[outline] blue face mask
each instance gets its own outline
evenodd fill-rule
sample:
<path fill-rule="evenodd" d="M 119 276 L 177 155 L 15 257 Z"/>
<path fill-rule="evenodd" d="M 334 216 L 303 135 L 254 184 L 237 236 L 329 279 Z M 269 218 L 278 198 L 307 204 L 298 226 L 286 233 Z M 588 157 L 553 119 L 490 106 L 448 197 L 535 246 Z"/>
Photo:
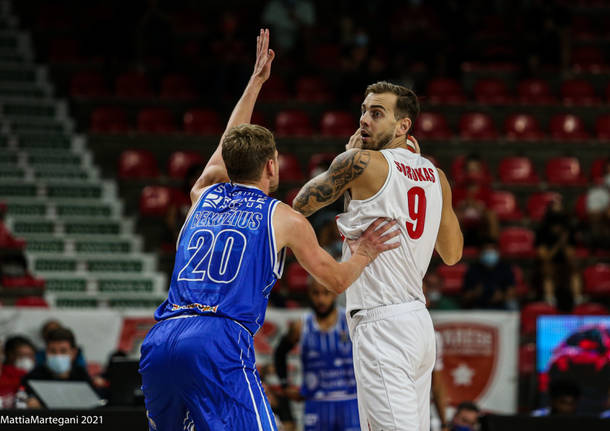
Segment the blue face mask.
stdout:
<path fill-rule="evenodd" d="M 499 259 L 499 252 L 493 249 L 482 251 L 480 259 L 483 264 L 489 267 L 493 267 L 494 266 L 498 263 Z"/>
<path fill-rule="evenodd" d="M 71 359 L 70 355 L 63 355 L 60 354 L 56 355 L 47 355 L 47 366 L 53 373 L 58 374 L 63 374 L 71 369 Z"/>
<path fill-rule="evenodd" d="M 451 430 L 452 431 L 473 431 L 473 429 L 471 427 L 462 425 L 452 425 Z"/>

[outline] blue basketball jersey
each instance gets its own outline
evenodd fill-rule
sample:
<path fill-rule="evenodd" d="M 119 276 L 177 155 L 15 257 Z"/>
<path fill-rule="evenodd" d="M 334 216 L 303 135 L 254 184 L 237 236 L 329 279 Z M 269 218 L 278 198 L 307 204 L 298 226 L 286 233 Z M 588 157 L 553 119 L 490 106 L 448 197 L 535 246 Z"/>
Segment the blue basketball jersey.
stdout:
<path fill-rule="evenodd" d="M 303 382 L 300 393 L 307 399 L 330 400 L 350 399 L 356 397 L 356 384 L 353 367 L 352 347 L 344 308 L 338 308 L 338 319 L 336 325 L 328 331 L 320 331 L 313 312 L 306 314 L 303 319 L 301 338 L 301 357 L 303 372 Z"/>
<path fill-rule="evenodd" d="M 227 317 L 241 323 L 253 334 L 259 329 L 264 320 L 269 294 L 277 279 L 281 277 L 284 265 L 285 251 L 277 252 L 271 219 L 279 201 L 271 198 L 255 187 L 221 182 L 206 189 L 186 220 L 178 239 L 176 258 L 167 300 L 156 309 L 155 318 L 161 320 L 183 314 L 203 314 Z"/>

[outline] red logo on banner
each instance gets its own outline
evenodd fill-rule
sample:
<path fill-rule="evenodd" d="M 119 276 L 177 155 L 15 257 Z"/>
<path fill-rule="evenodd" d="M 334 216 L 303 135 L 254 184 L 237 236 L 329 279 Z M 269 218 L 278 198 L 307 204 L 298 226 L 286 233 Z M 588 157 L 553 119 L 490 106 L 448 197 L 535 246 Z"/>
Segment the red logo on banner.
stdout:
<path fill-rule="evenodd" d="M 442 335 L 443 368 L 441 372 L 441 379 L 446 389 L 449 400 L 452 405 L 456 405 L 463 401 L 476 401 L 485 393 L 494 376 L 497 362 L 499 339 L 498 329 L 489 325 L 474 323 L 437 323 L 434 328 Z"/>
<path fill-rule="evenodd" d="M 150 329 L 156 322 L 154 318 L 150 317 L 144 318 L 124 318 L 119 341 L 119 349 L 128 353 L 136 355 L 139 354 L 139 349 L 146 335 Z"/>

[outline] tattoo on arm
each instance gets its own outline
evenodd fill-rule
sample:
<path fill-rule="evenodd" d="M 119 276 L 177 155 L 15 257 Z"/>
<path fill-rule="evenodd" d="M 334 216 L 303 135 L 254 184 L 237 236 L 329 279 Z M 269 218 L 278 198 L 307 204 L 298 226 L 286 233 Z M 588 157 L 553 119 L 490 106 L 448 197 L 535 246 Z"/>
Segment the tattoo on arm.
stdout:
<path fill-rule="evenodd" d="M 362 174 L 370 162 L 370 151 L 366 150 L 353 150 L 341 154 L 334 159 L 328 171 L 314 178 L 304 185 L 295 199 L 293 205 L 294 209 L 307 216 L 321 208 L 333 202 L 342 195 L 352 181 Z"/>

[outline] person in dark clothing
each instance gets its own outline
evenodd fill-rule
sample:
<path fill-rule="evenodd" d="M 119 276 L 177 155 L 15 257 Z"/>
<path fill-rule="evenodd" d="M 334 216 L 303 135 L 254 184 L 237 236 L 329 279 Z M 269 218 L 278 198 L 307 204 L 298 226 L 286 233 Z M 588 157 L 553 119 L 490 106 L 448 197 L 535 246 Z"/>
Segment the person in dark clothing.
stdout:
<path fill-rule="evenodd" d="M 34 368 L 35 363 L 34 359 L 35 351 L 35 347 L 29 339 L 21 336 L 9 337 L 5 342 L 4 347 L 4 362 L 1 369 L 0 376 L 0 396 L 3 408 L 9 408 L 13 405 L 15 396 L 21 383 L 21 379 Z"/>
<path fill-rule="evenodd" d="M 50 332 L 46 339 L 46 362 L 34 368 L 30 373 L 23 377 L 22 383 L 29 395 L 27 402 L 28 408 L 41 408 L 40 402 L 34 395 L 28 384 L 30 380 L 51 380 L 80 381 L 87 382 L 93 387 L 91 379 L 86 369 L 76 363 L 78 351 L 73 333 L 68 328 L 59 328 Z"/>
<path fill-rule="evenodd" d="M 515 299 L 515 279 L 511 266 L 502 260 L 495 240 L 489 238 L 485 240 L 480 254 L 479 261 L 470 265 L 465 275 L 463 285 L 464 295 L 463 297 L 464 307 L 469 308 L 498 309 L 516 309 L 517 305 Z"/>

